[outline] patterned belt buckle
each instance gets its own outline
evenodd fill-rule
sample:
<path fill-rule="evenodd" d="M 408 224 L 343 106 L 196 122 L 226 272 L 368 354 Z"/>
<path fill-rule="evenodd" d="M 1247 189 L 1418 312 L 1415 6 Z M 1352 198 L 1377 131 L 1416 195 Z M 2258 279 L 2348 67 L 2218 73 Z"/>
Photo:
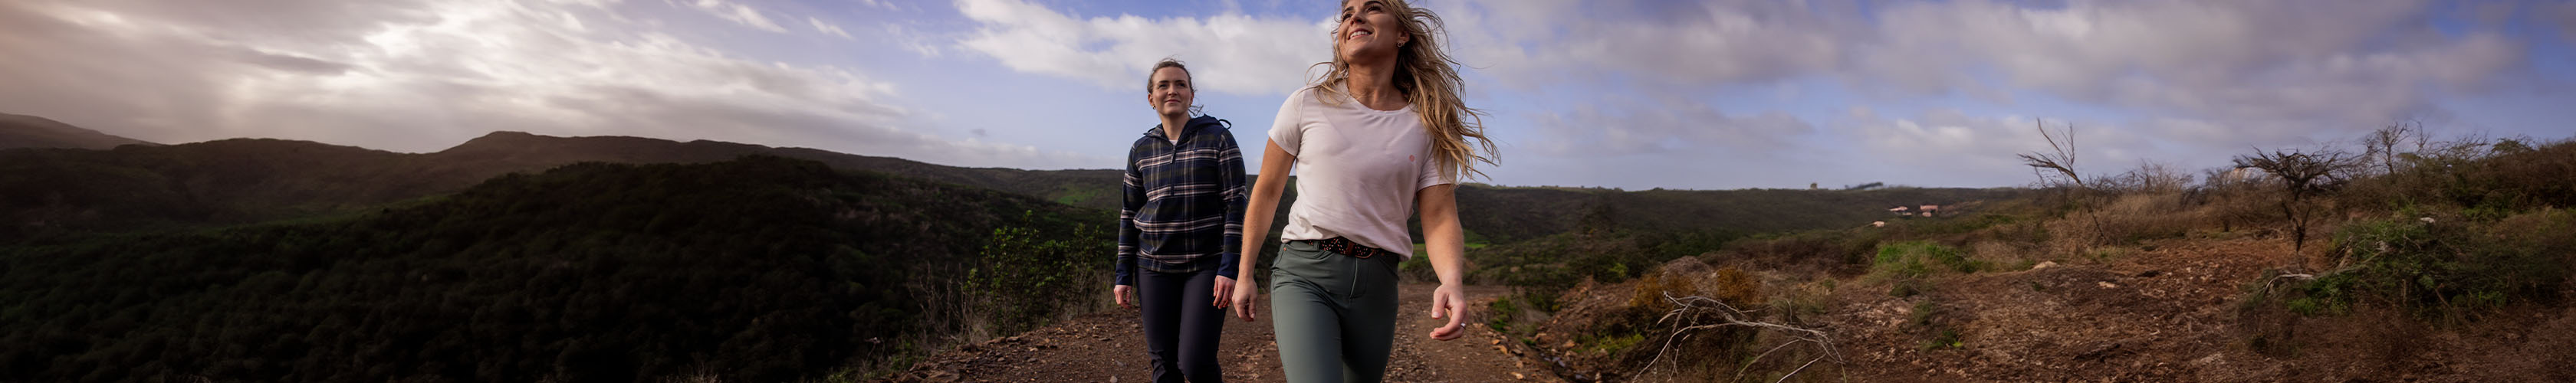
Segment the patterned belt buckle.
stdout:
<path fill-rule="evenodd" d="M 1381 250 L 1361 245 L 1342 237 L 1337 237 L 1324 242 L 1336 248 L 1330 250 L 1360 259 L 1368 259 L 1376 255 Z"/>

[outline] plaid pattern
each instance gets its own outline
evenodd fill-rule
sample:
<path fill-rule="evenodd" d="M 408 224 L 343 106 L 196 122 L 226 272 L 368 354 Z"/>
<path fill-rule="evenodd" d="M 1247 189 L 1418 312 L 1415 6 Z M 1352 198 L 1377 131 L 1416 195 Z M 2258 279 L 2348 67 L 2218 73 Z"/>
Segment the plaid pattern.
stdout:
<path fill-rule="evenodd" d="M 1204 116 L 1192 119 L 1180 133 L 1182 138 L 1174 144 L 1158 125 L 1133 144 L 1125 173 L 1123 205 L 1118 219 L 1119 243 L 1117 250 L 1115 284 L 1135 285 L 1135 269 L 1172 273 L 1196 272 L 1213 268 L 1222 276 L 1234 278 L 1240 253 L 1243 212 L 1247 197 L 1245 169 L 1239 147 L 1222 120 Z"/>

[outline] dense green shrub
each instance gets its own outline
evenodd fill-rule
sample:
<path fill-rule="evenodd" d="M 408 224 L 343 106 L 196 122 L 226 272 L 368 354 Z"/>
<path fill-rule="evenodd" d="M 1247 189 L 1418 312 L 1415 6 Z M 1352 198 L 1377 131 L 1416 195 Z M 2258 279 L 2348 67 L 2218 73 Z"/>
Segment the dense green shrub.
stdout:
<path fill-rule="evenodd" d="M 1114 252 L 1114 243 L 1101 240 L 1112 235 L 1101 228 L 1106 226 L 1084 223 L 1069 223 L 1075 228 L 1069 236 L 1041 232 L 1036 222 L 1044 218 L 1030 210 L 1014 225 L 994 229 L 982 248 L 983 262 L 969 271 L 967 282 L 970 295 L 988 298 L 992 315 L 988 321 L 1001 334 L 1014 334 L 1026 331 L 1044 323 L 1055 315 L 1096 299 L 1101 275 L 1098 271 L 1109 268 L 1112 258 L 1099 255 Z"/>
<path fill-rule="evenodd" d="M 2344 313 L 2361 300 L 2383 302 L 2424 315 L 2453 315 L 2469 310 L 2499 306 L 2516 301 L 2545 301 L 2557 299 L 2555 293 L 2570 273 L 2569 255 L 2576 252 L 2576 214 L 2562 209 L 2542 209 L 2485 222 L 2461 218 L 2465 215 L 2494 214 L 2478 212 L 2463 214 L 2422 214 L 2416 209 L 2404 209 L 2398 217 L 2349 223 L 2335 234 L 2336 244 L 2350 265 L 2298 286 L 2303 296 L 2284 302 L 2295 312 L 2311 315 Z"/>
<path fill-rule="evenodd" d="M 1893 278 L 1917 278 L 1939 271 L 1945 270 L 1963 273 L 1972 273 L 1987 267 L 1980 262 L 1969 260 L 1962 251 L 1956 248 L 1927 241 L 1904 241 L 1881 245 L 1872 264 L 1872 274 Z"/>

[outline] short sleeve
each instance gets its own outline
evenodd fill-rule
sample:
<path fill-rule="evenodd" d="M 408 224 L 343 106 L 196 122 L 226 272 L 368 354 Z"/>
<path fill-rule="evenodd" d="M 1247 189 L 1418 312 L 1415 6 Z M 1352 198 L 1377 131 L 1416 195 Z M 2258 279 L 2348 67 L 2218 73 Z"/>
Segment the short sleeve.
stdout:
<path fill-rule="evenodd" d="M 1271 144 L 1275 144 L 1292 156 L 1298 154 L 1301 146 L 1302 130 L 1301 124 L 1304 119 L 1303 110 L 1303 99 L 1309 96 L 1309 90 L 1301 90 L 1291 93 L 1275 116 L 1273 124 L 1267 134 Z"/>
<path fill-rule="evenodd" d="M 1416 190 L 1440 185 L 1456 183 L 1456 175 L 1443 169 L 1436 153 L 1426 147 L 1422 156 L 1419 180 Z"/>

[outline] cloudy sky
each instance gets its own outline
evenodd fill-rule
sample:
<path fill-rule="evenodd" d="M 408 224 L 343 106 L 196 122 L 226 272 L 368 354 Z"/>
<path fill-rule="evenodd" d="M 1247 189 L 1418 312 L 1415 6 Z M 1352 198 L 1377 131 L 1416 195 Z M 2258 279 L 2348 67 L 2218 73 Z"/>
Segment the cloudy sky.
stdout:
<path fill-rule="evenodd" d="M 1144 69 L 1167 55 L 1192 64 L 1207 113 L 1235 122 L 1242 145 L 1257 153 L 1280 101 L 1308 80 L 1308 65 L 1326 60 L 1332 1 L 964 0 L 368 0 L 0 0 L 0 112 L 43 116 L 118 135 L 171 144 L 237 137 L 287 138 L 408 152 L 436 151 L 494 130 L 718 140 L 908 158 L 949 165 L 1045 169 L 1118 167 L 1128 143 L 1155 123 L 1143 92 Z M 2418 120 L 2438 134 L 2576 138 L 2576 1 L 2215 0 L 2211 1 L 1844 1 L 1420 0 L 1447 20 L 1447 43 L 1466 64 L 1467 96 L 1504 152 L 1489 184 L 1701 189 L 1830 187 L 1870 182 L 1930 186 L 2014 186 L 2033 181 L 2011 155 L 2045 148 L 2033 122 L 2076 127 L 2088 172 L 2113 173 L 2149 160 L 2191 170 L 2223 165 L 2231 154 L 2349 139 L 2397 120 Z"/>

